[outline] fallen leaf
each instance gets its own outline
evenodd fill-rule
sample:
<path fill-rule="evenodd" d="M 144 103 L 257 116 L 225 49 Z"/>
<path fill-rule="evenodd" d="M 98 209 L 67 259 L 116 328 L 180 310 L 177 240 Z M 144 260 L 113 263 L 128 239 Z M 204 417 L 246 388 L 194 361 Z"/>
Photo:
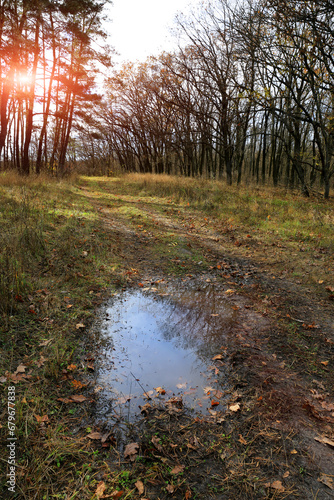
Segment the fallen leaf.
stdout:
<path fill-rule="evenodd" d="M 186 388 L 187 384 L 186 382 L 184 383 L 180 383 L 175 386 L 179 389 L 181 389 Z"/>
<path fill-rule="evenodd" d="M 86 326 L 82 323 L 79 323 L 77 324 L 76 325 L 76 329 L 86 328 L 84 327 Z"/>
<path fill-rule="evenodd" d="M 174 491 L 174 486 L 170 484 L 168 485 L 167 485 L 166 489 L 168 493 L 172 494 Z"/>
<path fill-rule="evenodd" d="M 92 440 L 101 440 L 102 438 L 102 434 L 99 432 L 93 432 L 91 433 L 86 435 L 86 438 L 88 438 Z"/>
<path fill-rule="evenodd" d="M 40 347 L 49 345 L 49 343 L 51 343 L 53 339 L 47 339 L 49 340 L 45 340 L 39 344 Z"/>
<path fill-rule="evenodd" d="M 36 415 L 34 415 L 38 423 L 47 422 L 49 419 L 48 415 L 40 416 L 39 416 L 35 414 Z"/>
<path fill-rule="evenodd" d="M 215 391 L 213 390 L 215 389 L 210 386 L 205 386 L 203 390 L 205 394 L 209 394 L 213 391 Z"/>
<path fill-rule="evenodd" d="M 86 401 L 88 399 L 85 396 L 81 395 L 73 395 L 71 397 L 70 395 L 70 399 L 74 402 L 79 403 Z"/>
<path fill-rule="evenodd" d="M 187 490 L 185 496 L 185 500 L 189 500 L 190 499 L 192 495 L 191 490 Z"/>
<path fill-rule="evenodd" d="M 218 354 L 216 355 L 211 359 L 214 360 L 219 360 L 223 359 L 223 355 L 222 354 Z"/>
<path fill-rule="evenodd" d="M 123 495 L 124 491 L 117 491 L 113 492 L 110 496 L 109 494 L 108 497 L 112 498 L 117 500 L 118 499 Z M 103 496 L 105 497 L 103 498 L 107 498 L 107 496 Z"/>
<path fill-rule="evenodd" d="M 1 376 L 0 379 L 0 383 L 5 383 L 7 381 L 7 377 Z"/>
<path fill-rule="evenodd" d="M 326 290 L 332 293 L 334 293 L 334 287 L 332 286 L 326 286 Z"/>
<path fill-rule="evenodd" d="M 27 401 L 25 397 L 22 398 L 22 403 L 25 404 L 27 404 Z"/>
<path fill-rule="evenodd" d="M 151 440 L 151 441 L 158 450 L 159 451 L 161 452 L 162 451 L 162 447 L 159 440 L 156 436 L 153 436 Z"/>
<path fill-rule="evenodd" d="M 39 360 L 36 363 L 36 364 L 39 368 L 44 365 L 44 364 L 48 359 L 43 356 L 41 356 Z"/>
<path fill-rule="evenodd" d="M 321 401 L 321 404 L 322 408 L 328 411 L 333 411 L 334 409 L 334 404 L 332 403 L 327 403 L 323 401 L 322 403 Z"/>
<path fill-rule="evenodd" d="M 18 366 L 16 370 L 13 374 L 14 375 L 16 375 L 20 373 L 24 373 L 26 368 L 28 367 L 22 364 Z"/>
<path fill-rule="evenodd" d="M 175 466 L 171 471 L 171 474 L 178 474 L 182 472 L 183 472 L 183 471 L 185 467 L 184 465 L 179 465 Z"/>
<path fill-rule="evenodd" d="M 63 403 L 68 404 L 74 402 L 71 399 L 67 398 L 58 398 L 57 401 L 59 401 Z"/>
<path fill-rule="evenodd" d="M 137 488 L 140 495 L 144 493 L 144 485 L 142 481 L 138 480 L 135 484 L 136 488 Z"/>
<path fill-rule="evenodd" d="M 218 414 L 218 412 L 210 409 L 209 407 L 208 411 L 210 414 L 211 415 L 214 417 L 216 417 Z"/>
<path fill-rule="evenodd" d="M 289 475 L 290 474 L 289 471 L 287 471 L 283 474 L 283 478 L 287 478 Z"/>
<path fill-rule="evenodd" d="M 221 403 L 217 402 L 219 401 L 211 400 L 211 407 L 214 407 L 219 405 Z"/>
<path fill-rule="evenodd" d="M 321 361 L 320 363 L 325 366 L 327 366 L 329 362 L 330 361 Z"/>
<path fill-rule="evenodd" d="M 330 445 L 328 446 L 334 447 L 334 441 L 331 440 L 326 437 L 322 436 L 320 437 L 315 437 L 314 439 L 319 442 L 325 444 Z"/>
<path fill-rule="evenodd" d="M 297 449 L 296 451 L 295 449 L 290 452 L 292 454 L 298 454 Z"/>
<path fill-rule="evenodd" d="M 84 384 L 80 381 L 73 379 L 71 382 L 76 390 L 81 389 L 84 387 L 86 387 L 87 384 Z"/>
<path fill-rule="evenodd" d="M 236 411 L 240 410 L 240 404 L 236 403 L 236 404 L 229 406 L 229 410 L 231 410 L 233 412 L 238 412 Z"/>
<path fill-rule="evenodd" d="M 155 388 L 156 392 L 157 392 L 161 395 L 165 395 L 166 393 L 166 391 L 161 387 L 157 387 Z"/>
<path fill-rule="evenodd" d="M 106 486 L 104 482 L 102 481 L 100 481 L 97 486 L 97 488 L 95 492 L 95 495 L 99 498 L 101 498 L 104 494 L 105 489 L 106 491 Z"/>
<path fill-rule="evenodd" d="M 229 289 L 227 290 L 223 293 L 230 295 L 235 293 L 235 290 L 233 289 Z"/>
<path fill-rule="evenodd" d="M 148 403 L 147 403 L 141 407 L 141 413 L 146 414 L 148 414 L 150 409 L 152 408 L 150 404 Z"/>
<path fill-rule="evenodd" d="M 67 370 L 72 371 L 76 370 L 77 366 L 78 365 L 72 364 L 71 364 L 67 366 Z"/>
<path fill-rule="evenodd" d="M 247 441 L 245 440 L 241 434 L 239 434 L 239 439 L 238 441 L 244 445 L 247 445 Z"/>
<path fill-rule="evenodd" d="M 135 443 L 131 443 L 126 446 L 124 452 L 124 456 L 126 459 L 128 456 L 131 461 L 135 461 L 139 447 L 138 443 L 133 442 Z"/>
<path fill-rule="evenodd" d="M 270 487 L 279 491 L 284 492 L 285 490 L 285 488 L 283 486 L 281 481 L 277 480 L 271 483 L 267 483 L 266 482 L 265 487 Z"/>
<path fill-rule="evenodd" d="M 318 481 L 324 484 L 329 488 L 332 490 L 334 490 L 334 484 L 332 479 L 328 476 L 324 474 L 320 474 L 322 475 L 318 478 Z"/>

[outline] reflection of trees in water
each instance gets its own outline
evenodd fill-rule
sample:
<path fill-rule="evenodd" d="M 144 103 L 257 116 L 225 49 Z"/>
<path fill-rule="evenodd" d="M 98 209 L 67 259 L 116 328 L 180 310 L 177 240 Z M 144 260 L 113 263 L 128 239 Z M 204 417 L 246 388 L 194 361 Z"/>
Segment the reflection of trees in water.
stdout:
<path fill-rule="evenodd" d="M 173 341 L 177 347 L 184 349 L 190 349 L 196 352 L 197 356 L 202 360 L 207 360 L 221 345 L 225 335 L 232 325 L 236 323 L 236 313 L 227 305 L 222 296 L 211 285 L 202 290 L 173 290 L 171 296 L 162 298 L 155 300 L 147 296 L 149 302 L 147 305 L 148 312 L 152 313 L 151 308 L 155 309 L 153 314 L 158 315 L 157 306 L 158 305 L 162 320 L 159 326 L 161 330 L 161 335 L 164 340 Z M 219 314 L 219 316 L 212 316 L 212 314 Z"/>
<path fill-rule="evenodd" d="M 164 297 L 144 295 L 141 291 L 129 292 L 117 299 L 108 311 L 110 322 L 108 329 L 109 333 L 119 332 L 131 326 L 131 318 L 138 313 L 144 313 L 140 327 L 145 328 L 144 321 L 149 327 L 149 322 L 154 318 L 160 331 L 162 339 L 174 343 L 177 348 L 194 351 L 201 361 L 206 361 L 221 346 L 227 332 L 237 321 L 236 314 L 226 302 L 225 298 L 212 286 L 208 286 L 204 289 L 185 288 L 181 286 L 176 288 L 168 289 L 169 295 Z M 215 314 L 220 316 L 211 316 Z"/>

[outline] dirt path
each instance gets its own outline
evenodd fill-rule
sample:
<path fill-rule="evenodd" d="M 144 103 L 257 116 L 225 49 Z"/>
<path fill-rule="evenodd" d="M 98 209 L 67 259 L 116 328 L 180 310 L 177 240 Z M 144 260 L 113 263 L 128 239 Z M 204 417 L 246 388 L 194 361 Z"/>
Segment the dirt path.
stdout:
<path fill-rule="evenodd" d="M 151 462 L 132 463 L 125 458 L 121 466 L 129 466 L 132 472 L 147 480 L 147 498 L 255 498 L 280 498 L 325 499 L 334 498 L 334 399 L 333 360 L 334 348 L 332 303 L 316 296 L 311 289 L 291 278 L 281 267 L 285 252 L 278 241 L 276 247 L 264 247 L 255 234 L 247 234 L 242 230 L 217 227 L 214 220 L 204 221 L 196 214 L 181 214 L 173 208 L 164 211 L 141 201 L 132 204 L 133 217 L 125 216 L 106 206 L 98 206 L 105 228 L 112 233 L 116 251 L 123 261 L 123 275 L 128 287 L 151 286 L 159 280 L 184 282 L 184 287 L 192 279 L 198 288 L 210 283 L 221 288 L 240 311 L 240 321 L 229 337 L 226 361 L 233 389 L 229 406 L 235 405 L 236 411 L 227 411 L 223 423 L 193 421 L 186 415 L 152 412 L 147 414 L 141 428 L 132 431 L 144 457 L 153 454 L 159 466 L 153 474 Z M 167 464 L 181 467 L 182 474 L 162 487 L 164 476 L 157 470 Z M 166 434 L 169 440 L 162 447 L 148 439 L 148 430 L 156 435 Z M 180 445 L 187 442 L 186 449 Z"/>

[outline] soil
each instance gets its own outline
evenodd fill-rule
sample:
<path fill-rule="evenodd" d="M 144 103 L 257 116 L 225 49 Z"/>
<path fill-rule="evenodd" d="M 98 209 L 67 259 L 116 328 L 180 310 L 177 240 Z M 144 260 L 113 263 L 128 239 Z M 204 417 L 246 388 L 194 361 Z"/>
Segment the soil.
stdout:
<path fill-rule="evenodd" d="M 225 364 L 233 390 L 229 395 L 228 409 L 219 420 L 215 414 L 211 419 L 196 419 L 181 409 L 152 407 L 145 412 L 141 421 L 130 429 L 125 445 L 136 441 L 138 447 L 135 461 L 116 450 L 109 466 L 120 471 L 127 467 L 131 474 L 145 479 L 145 494 L 137 487 L 138 498 L 162 499 L 167 498 L 228 499 L 293 498 L 326 500 L 334 497 L 334 365 L 333 302 L 302 282 L 298 283 L 281 265 L 284 250 L 278 241 L 277 247 L 261 245 L 254 235 L 247 235 L 237 228 L 232 232 L 215 224 L 214 219 L 207 223 L 195 217 L 181 216 L 171 209 L 164 214 L 141 201 L 136 205 L 154 221 L 156 228 L 135 225 L 105 207 L 99 209 L 105 228 L 112 233 L 116 250 L 123 260 L 125 288 L 150 286 L 161 279 L 187 283 L 191 278 L 199 288 L 209 282 L 218 284 L 226 290 L 231 302 L 241 312 L 241 319 L 228 336 Z M 182 244 L 179 256 L 157 251 L 156 244 L 171 231 Z M 192 257 L 196 255 L 204 255 L 202 263 Z M 176 466 L 180 466 L 180 472 L 171 473 Z M 153 440 L 154 435 L 160 439 L 159 443 Z"/>

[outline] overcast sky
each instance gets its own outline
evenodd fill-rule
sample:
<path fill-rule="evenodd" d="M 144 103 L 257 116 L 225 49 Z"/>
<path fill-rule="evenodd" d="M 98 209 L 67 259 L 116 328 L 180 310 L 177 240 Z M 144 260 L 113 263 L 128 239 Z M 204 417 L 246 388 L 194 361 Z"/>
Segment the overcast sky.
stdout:
<path fill-rule="evenodd" d="M 158 54 L 163 50 L 167 50 L 171 49 L 172 45 L 171 37 L 168 30 L 168 26 L 172 25 L 174 17 L 179 10 L 185 13 L 190 10 L 189 4 L 194 5 L 199 0 L 113 0 L 113 4 L 109 9 L 109 16 L 112 22 L 108 24 L 107 30 L 110 34 L 110 42 L 119 54 L 122 60 L 144 60 L 150 55 Z"/>

